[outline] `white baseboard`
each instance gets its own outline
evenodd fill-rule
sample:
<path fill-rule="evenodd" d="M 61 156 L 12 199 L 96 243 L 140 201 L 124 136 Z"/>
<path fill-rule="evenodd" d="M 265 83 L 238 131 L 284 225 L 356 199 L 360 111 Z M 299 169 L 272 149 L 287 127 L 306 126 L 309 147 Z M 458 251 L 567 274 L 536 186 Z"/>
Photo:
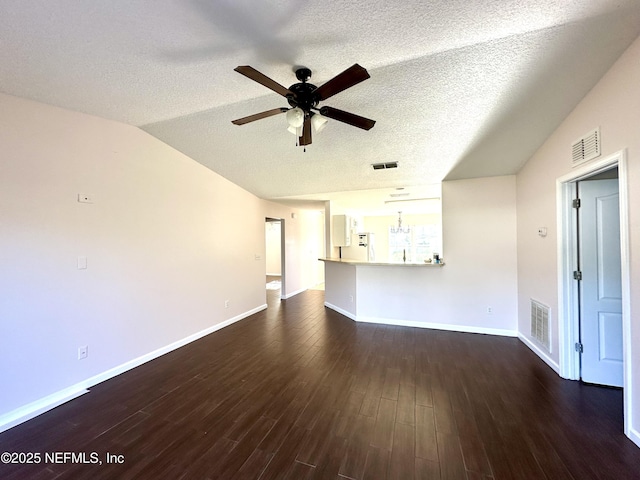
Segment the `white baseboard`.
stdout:
<path fill-rule="evenodd" d="M 82 395 L 89 392 L 89 388 L 181 347 L 267 308 L 265 304 L 220 323 L 211 326 L 201 331 L 141 356 L 108 370 L 84 380 L 64 389 L 25 405 L 0 416 L 0 433 Z"/>
<path fill-rule="evenodd" d="M 383 318 L 357 316 L 356 321 L 360 322 L 381 324 L 397 326 L 402 326 L 451 331 L 466 333 L 474 333 L 500 336 L 517 337 L 517 332 L 513 330 L 500 329 L 461 325 L 422 322 Z"/>
<path fill-rule="evenodd" d="M 271 273 L 267 272 L 266 275 L 268 276 L 272 276 L 281 277 L 281 273 Z"/>
<path fill-rule="evenodd" d="M 89 392 L 89 390 L 81 384 L 77 384 L 73 386 L 57 392 L 18 408 L 1 416 L 0 417 L 0 433 L 54 408 Z"/>
<path fill-rule="evenodd" d="M 343 309 L 325 301 L 324 306 L 333 310 L 343 315 L 352 320 L 356 321 L 356 316 L 350 312 L 347 311 Z"/>
<path fill-rule="evenodd" d="M 550 358 L 546 352 L 545 352 L 534 343 L 521 333 L 518 333 L 518 338 L 537 355 L 551 368 L 560 376 L 560 369 L 559 364 L 554 361 Z"/>
<path fill-rule="evenodd" d="M 640 449 L 640 432 L 632 428 L 631 428 L 628 436 L 632 442 L 633 441 Z"/>
<path fill-rule="evenodd" d="M 432 323 L 402 320 L 385 318 L 357 316 L 352 313 L 347 311 L 328 302 L 324 302 L 325 306 L 357 322 L 381 324 L 387 325 L 412 327 L 461 332 L 466 333 L 475 333 L 501 336 L 516 337 L 518 333 L 514 330 L 488 328 L 449 324 Z"/>
<path fill-rule="evenodd" d="M 308 289 L 304 288 L 281 296 L 281 299 L 288 299 L 307 290 Z"/>

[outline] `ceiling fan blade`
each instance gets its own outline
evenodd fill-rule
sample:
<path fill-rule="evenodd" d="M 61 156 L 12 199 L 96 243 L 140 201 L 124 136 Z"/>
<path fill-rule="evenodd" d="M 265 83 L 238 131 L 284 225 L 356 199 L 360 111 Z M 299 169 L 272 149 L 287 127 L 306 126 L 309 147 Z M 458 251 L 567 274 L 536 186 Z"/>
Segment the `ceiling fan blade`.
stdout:
<path fill-rule="evenodd" d="M 375 125 L 375 121 L 361 116 L 337 109 L 331 107 L 325 106 L 320 109 L 320 114 L 324 116 L 362 129 L 369 130 Z"/>
<path fill-rule="evenodd" d="M 311 118 L 309 115 L 305 115 L 305 119 L 304 121 L 302 135 L 299 139 L 299 145 L 302 146 L 310 145 L 312 143 L 311 124 Z"/>
<path fill-rule="evenodd" d="M 322 101 L 327 99 L 334 95 L 363 81 L 371 77 L 370 76 L 366 69 L 357 64 L 355 64 L 325 83 L 316 89 L 314 93 L 318 100 Z"/>
<path fill-rule="evenodd" d="M 239 73 L 259 83 L 277 93 L 283 96 L 294 95 L 291 91 L 260 72 L 252 67 L 250 66 L 237 66 L 234 70 Z"/>
<path fill-rule="evenodd" d="M 238 119 L 232 121 L 233 124 L 238 125 L 242 125 L 261 119 L 265 118 L 285 112 L 289 109 L 282 107 L 279 108 L 273 109 Z"/>

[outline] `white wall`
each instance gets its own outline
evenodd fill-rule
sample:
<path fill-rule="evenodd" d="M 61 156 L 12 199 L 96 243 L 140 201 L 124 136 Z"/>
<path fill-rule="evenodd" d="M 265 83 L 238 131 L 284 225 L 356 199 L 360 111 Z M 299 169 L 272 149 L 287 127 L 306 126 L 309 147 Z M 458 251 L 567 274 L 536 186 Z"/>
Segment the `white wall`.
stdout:
<path fill-rule="evenodd" d="M 443 300 L 451 303 L 455 313 L 451 319 L 456 323 L 463 323 L 497 329 L 516 330 L 517 306 L 516 199 L 515 176 L 504 176 L 477 179 L 442 182 L 443 253 L 446 265 L 443 269 L 443 281 L 448 287 Z M 487 306 L 492 308 L 492 314 L 487 314 Z"/>
<path fill-rule="evenodd" d="M 0 318 L 0 424 L 8 422 L 22 407 L 67 389 L 193 335 L 265 307 L 264 265 L 264 247 L 264 202 L 137 128 L 0 94 Z M 84 344 L 90 349 L 88 359 L 77 360 L 77 349 Z M 92 194 L 94 204 L 77 203 L 78 193 Z M 86 256 L 88 269 L 78 270 L 77 257 Z"/>
<path fill-rule="evenodd" d="M 331 308 L 345 315 L 355 321 L 357 312 L 356 308 L 357 300 L 356 267 L 352 265 L 329 262 L 324 262 L 325 276 L 326 281 L 325 290 L 325 304 Z"/>
<path fill-rule="evenodd" d="M 626 148 L 628 169 L 631 268 L 632 378 L 631 387 L 634 399 L 631 409 L 635 441 L 640 444 L 640 373 L 640 316 L 637 312 L 640 308 L 640 88 L 640 39 L 637 39 L 517 175 L 519 323 L 520 334 L 530 337 L 528 321 L 529 298 L 536 298 L 552 308 L 552 360 L 558 363 L 558 293 L 556 207 L 556 179 L 571 172 L 571 143 L 599 125 L 601 133 L 602 158 Z M 539 226 L 548 227 L 548 236 L 542 240 L 536 233 Z"/>
<path fill-rule="evenodd" d="M 266 249 L 265 253 L 266 267 L 266 275 L 281 275 L 281 222 L 267 221 L 265 224 L 265 237 Z"/>

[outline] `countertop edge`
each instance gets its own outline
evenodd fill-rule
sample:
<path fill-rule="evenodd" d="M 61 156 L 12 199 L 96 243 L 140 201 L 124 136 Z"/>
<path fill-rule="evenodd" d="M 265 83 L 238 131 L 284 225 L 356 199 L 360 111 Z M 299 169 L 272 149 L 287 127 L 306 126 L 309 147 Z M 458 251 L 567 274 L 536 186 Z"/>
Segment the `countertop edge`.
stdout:
<path fill-rule="evenodd" d="M 331 258 L 318 258 L 319 261 L 349 265 L 360 266 L 378 266 L 401 267 L 432 267 L 430 268 L 442 267 L 446 264 L 443 263 L 436 264 L 432 263 L 400 263 L 378 262 L 373 262 L 349 259 Z"/>

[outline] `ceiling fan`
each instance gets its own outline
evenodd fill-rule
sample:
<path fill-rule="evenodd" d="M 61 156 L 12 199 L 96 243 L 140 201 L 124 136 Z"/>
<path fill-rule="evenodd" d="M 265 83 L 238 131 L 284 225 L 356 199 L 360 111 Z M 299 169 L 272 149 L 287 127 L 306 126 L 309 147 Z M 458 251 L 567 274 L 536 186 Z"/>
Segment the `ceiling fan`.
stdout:
<path fill-rule="evenodd" d="M 238 66 L 235 71 L 261 84 L 286 98 L 291 108 L 280 107 L 231 121 L 236 125 L 241 125 L 278 114 L 287 112 L 287 119 L 291 130 L 299 136 L 298 146 L 304 146 L 312 144 L 312 125 L 319 127 L 322 123 L 322 117 L 330 118 L 368 131 L 375 125 L 375 121 L 358 115 L 327 106 L 318 107 L 319 102 L 323 101 L 369 78 L 367 70 L 356 63 L 336 76 L 319 87 L 308 83 L 312 73 L 310 69 L 302 67 L 296 69 L 295 73 L 299 82 L 286 88 L 250 66 Z"/>

